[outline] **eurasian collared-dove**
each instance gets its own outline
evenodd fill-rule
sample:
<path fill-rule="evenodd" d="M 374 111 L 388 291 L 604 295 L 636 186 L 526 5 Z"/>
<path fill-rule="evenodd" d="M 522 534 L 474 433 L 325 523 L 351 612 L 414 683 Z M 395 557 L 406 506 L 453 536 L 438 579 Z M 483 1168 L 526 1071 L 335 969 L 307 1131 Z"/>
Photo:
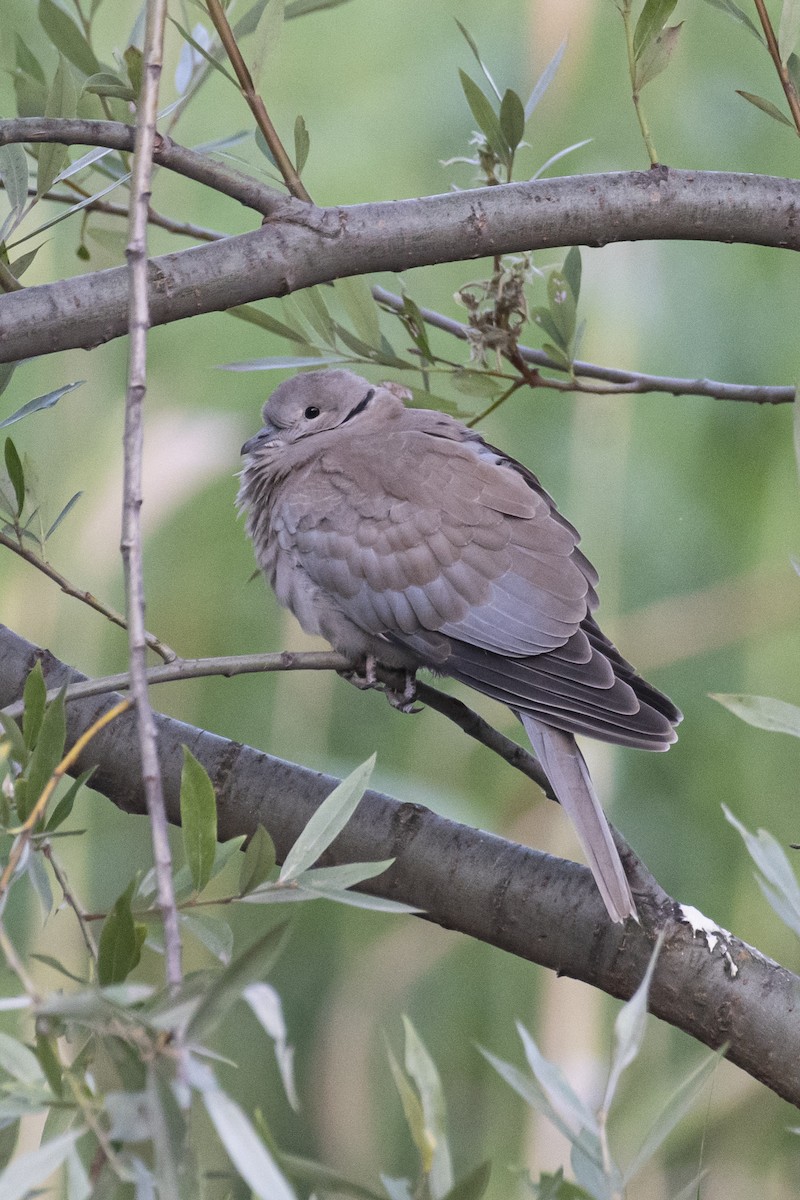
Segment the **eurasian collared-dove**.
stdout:
<path fill-rule="evenodd" d="M 682 715 L 667 698 L 637 675 L 594 621 L 596 571 L 577 547 L 578 536 L 531 472 L 452 418 L 437 411 L 406 408 L 391 386 L 374 385 L 344 369 L 303 374 L 279 385 L 263 409 L 264 427 L 241 448 L 246 458 L 239 496 L 258 560 L 280 603 L 291 610 L 308 633 L 322 635 L 343 655 L 412 671 L 421 668 L 448 675 L 509 706 L 519 716 L 557 796 L 573 822 L 611 918 L 618 922 L 637 914 L 629 886 L 574 733 L 649 750 L 667 750 Z"/>

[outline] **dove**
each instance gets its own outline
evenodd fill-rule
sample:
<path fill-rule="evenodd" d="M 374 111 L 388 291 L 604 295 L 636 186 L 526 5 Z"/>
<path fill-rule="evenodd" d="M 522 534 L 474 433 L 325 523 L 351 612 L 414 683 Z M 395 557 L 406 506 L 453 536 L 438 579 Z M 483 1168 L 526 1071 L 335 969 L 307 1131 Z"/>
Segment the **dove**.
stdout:
<path fill-rule="evenodd" d="M 263 407 L 263 427 L 241 447 L 245 459 L 238 499 L 258 563 L 281 605 L 289 609 L 307 633 L 324 637 L 339 652 L 374 676 L 375 664 L 407 672 L 410 680 L 419 669 L 450 677 L 508 706 L 519 717 L 554 791 L 573 824 L 611 920 L 638 919 L 629 884 L 575 734 L 652 751 L 668 749 L 682 715 L 669 699 L 639 676 L 595 623 L 597 573 L 578 547 L 579 536 L 532 472 L 456 419 L 439 411 L 406 407 L 399 384 L 373 384 L 346 369 L 329 369 L 299 375 L 280 384 Z"/>

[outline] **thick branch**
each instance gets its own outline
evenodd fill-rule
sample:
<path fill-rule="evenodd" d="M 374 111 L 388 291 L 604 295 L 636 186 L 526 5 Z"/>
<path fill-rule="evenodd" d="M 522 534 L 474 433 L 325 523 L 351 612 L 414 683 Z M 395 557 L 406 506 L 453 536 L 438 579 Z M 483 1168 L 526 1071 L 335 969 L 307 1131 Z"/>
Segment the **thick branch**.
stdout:
<path fill-rule="evenodd" d="M 329 863 L 395 857 L 394 867 L 366 886 L 372 891 L 422 908 L 429 919 L 621 997 L 629 997 L 641 979 L 658 928 L 666 934 L 651 990 L 651 1011 L 711 1047 L 729 1043 L 728 1058 L 791 1102 L 800 1106 L 800 1080 L 795 1065 L 800 1055 L 800 979 L 735 938 L 724 939 L 713 954 L 680 918 L 677 906 L 640 867 L 632 871 L 632 883 L 643 925 L 612 926 L 587 869 L 441 818 L 415 803 L 402 803 L 370 791 L 325 860 Z M 169 818 L 177 823 L 182 742 L 186 743 L 210 773 L 218 796 L 220 837 L 252 832 L 260 821 L 270 830 L 281 859 L 335 780 L 162 716 L 157 718 Z M 99 763 L 91 784 L 128 812 L 145 811 L 133 720 L 127 714 L 96 738 L 77 768 Z M 32 664 L 40 656 L 49 686 L 84 678 L 0 625 L 0 707 L 17 700 Z M 80 700 L 68 706 L 68 740 L 70 744 L 116 697 Z"/>
<path fill-rule="evenodd" d="M 760 176 L 657 169 L 644 173 L 620 173 L 529 182 L 409 200 L 322 209 L 288 199 L 260 230 L 150 260 L 151 323 L 162 324 L 206 312 L 217 311 L 347 276 L 572 244 L 598 246 L 621 240 L 676 239 L 748 243 L 800 250 L 800 181 Z M 76 347 L 88 348 L 126 333 L 126 271 L 114 269 L 9 294 L 0 298 L 0 362 Z"/>

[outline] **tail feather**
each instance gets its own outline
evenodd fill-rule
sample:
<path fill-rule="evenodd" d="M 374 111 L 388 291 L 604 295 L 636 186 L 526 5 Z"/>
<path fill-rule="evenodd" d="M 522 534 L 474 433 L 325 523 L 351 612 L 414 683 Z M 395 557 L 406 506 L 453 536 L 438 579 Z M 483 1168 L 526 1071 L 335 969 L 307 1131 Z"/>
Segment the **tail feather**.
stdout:
<path fill-rule="evenodd" d="M 613 921 L 622 922 L 629 916 L 637 916 L 632 894 L 606 818 L 594 789 L 585 761 L 572 735 L 539 723 L 526 713 L 520 712 L 520 717 L 535 751 L 561 804 L 574 826 L 604 902 Z"/>

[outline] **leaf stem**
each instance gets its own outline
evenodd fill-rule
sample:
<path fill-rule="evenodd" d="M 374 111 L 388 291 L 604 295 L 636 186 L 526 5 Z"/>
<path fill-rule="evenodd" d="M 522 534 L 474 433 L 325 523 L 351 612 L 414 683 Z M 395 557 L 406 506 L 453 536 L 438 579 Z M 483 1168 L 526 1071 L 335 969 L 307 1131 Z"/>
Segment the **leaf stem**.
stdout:
<path fill-rule="evenodd" d="M 788 103 L 797 133 L 800 135 L 800 99 L 786 65 L 782 60 L 777 40 L 764 0 L 754 0 L 766 39 L 767 47 L 776 69 Z"/>
<path fill-rule="evenodd" d="M 639 92 L 636 81 L 636 58 L 634 50 L 634 28 L 632 20 L 631 0 L 625 0 L 619 8 L 624 26 L 632 100 L 645 146 L 651 166 L 657 166 L 660 162 L 650 132 L 648 123 L 641 104 Z"/>

